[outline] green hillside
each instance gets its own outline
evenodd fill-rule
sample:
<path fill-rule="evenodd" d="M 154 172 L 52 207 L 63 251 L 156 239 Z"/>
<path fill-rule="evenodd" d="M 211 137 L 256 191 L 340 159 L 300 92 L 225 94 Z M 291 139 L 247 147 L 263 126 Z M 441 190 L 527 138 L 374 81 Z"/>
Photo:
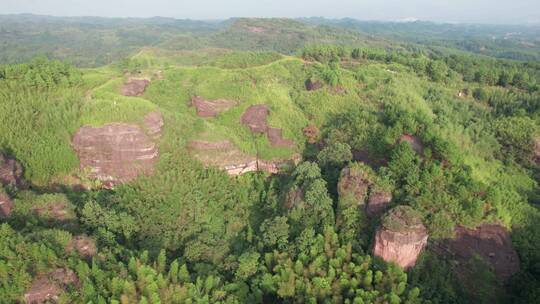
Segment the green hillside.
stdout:
<path fill-rule="evenodd" d="M 538 61 L 515 61 L 440 49 L 436 52 L 329 26 L 316 26 L 288 19 L 236 19 L 223 23 L 168 20 L 44 19 L 53 38 L 38 32 L 37 37 L 12 31 L 23 24 L 3 15 L 0 19 L 0 33 L 11 32 L 14 36 L 0 34 L 0 62 L 22 62 L 0 66 L 0 152 L 22 164 L 26 185 L 5 185 L 0 193 L 14 201 L 11 216 L 0 219 L 0 303 L 20 303 L 35 281 L 60 268 L 73 270 L 78 282 L 62 284 L 58 303 L 533 303 L 540 294 L 540 209 L 538 141 L 540 137 L 540 66 Z M 82 169 L 72 140 L 82 126 L 98 128 L 118 122 L 144 128 L 147 113 L 161 112 L 164 122 L 161 136 L 155 140 L 160 155 L 153 174 L 111 188 Z M 350 168 L 370 185 L 361 201 L 378 191 L 391 193 L 388 209 L 401 205 L 425 227 L 430 239 L 415 268 L 403 269 L 372 254 L 374 240 L 382 218 L 367 215 L 355 195 L 344 199 L 338 189 L 342 185 L 344 168 Z M 485 224 L 498 224 L 508 230 L 520 263 L 519 271 L 504 280 L 480 257 L 470 260 L 472 272 L 460 272 L 457 263 L 437 253 L 438 245 L 455 235 L 456 227 L 473 228 Z M 244 159 L 270 162 L 292 160 L 298 162 L 274 175 L 261 171 L 231 177 L 222 169 L 202 163 L 201 157 L 219 164 L 234 161 L 239 154 Z M 275 146 L 267 135 L 254 133 L 241 122 L 252 105 L 268 106 L 267 126 L 281 130 L 283 138 L 294 144 Z M 196 97 L 229 105 L 213 117 L 201 118 L 191 101 Z M 82 235 L 95 241 L 96 251 L 90 258 L 68 249 L 74 238 Z M 73 46 L 55 39 L 59 25 L 68 22 L 70 27 L 82 41 Z M 134 79 L 150 81 L 140 96 L 124 96 L 122 87 Z M 193 142 L 228 143 L 224 153 L 192 149 Z M 94 68 L 78 68 L 69 63 L 43 58 L 27 59 L 39 53 Z M 410 137 L 420 142 L 420 149 L 404 141 Z M 25 51 L 28 41 L 38 44 L 30 51 Z"/>

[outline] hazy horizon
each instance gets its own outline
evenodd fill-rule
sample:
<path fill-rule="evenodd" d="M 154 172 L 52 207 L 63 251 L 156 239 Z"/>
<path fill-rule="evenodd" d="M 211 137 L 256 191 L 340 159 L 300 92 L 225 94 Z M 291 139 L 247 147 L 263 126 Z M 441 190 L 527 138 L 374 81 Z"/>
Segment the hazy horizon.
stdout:
<path fill-rule="evenodd" d="M 91 2 L 80 0 L 67 1 L 63 0 L 2 0 L 4 3 L 0 9 L 0 14 L 31 14 L 64 17 L 113 17 L 124 18 L 128 17 L 139 18 L 164 17 L 182 19 L 205 20 L 221 20 L 238 17 L 256 17 L 269 18 L 274 17 L 297 18 L 322 17 L 331 19 L 338 18 L 349 18 L 368 21 L 403 21 L 418 20 L 445 23 L 521 24 L 540 23 L 540 2 L 533 0 L 516 0 L 512 2 L 497 0 L 492 1 L 482 0 L 472 2 L 465 0 L 413 0 L 405 2 L 398 0 L 369 1 L 345 0 L 334 1 L 326 0 L 299 0 L 295 1 L 275 0 L 264 0 L 256 2 L 244 0 L 233 0 L 226 3 L 214 0 L 184 1 L 180 3 L 170 0 L 155 0 L 151 3 L 139 0 L 96 0 Z"/>

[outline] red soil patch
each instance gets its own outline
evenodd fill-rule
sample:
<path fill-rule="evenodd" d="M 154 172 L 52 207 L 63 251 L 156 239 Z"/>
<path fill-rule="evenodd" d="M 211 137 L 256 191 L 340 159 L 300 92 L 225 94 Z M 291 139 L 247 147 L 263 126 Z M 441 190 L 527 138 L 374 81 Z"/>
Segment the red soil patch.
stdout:
<path fill-rule="evenodd" d="M 136 96 L 141 96 L 144 92 L 146 88 L 150 83 L 150 81 L 146 79 L 132 79 L 123 85 L 121 89 L 121 94 L 125 96 L 135 97 Z"/>
<path fill-rule="evenodd" d="M 76 275 L 71 269 L 57 269 L 52 272 L 45 275 L 41 275 L 36 278 L 29 289 L 25 292 L 24 297 L 25 303 L 30 304 L 37 304 L 53 302 L 57 301 L 63 289 L 67 286 L 73 284 L 78 284 L 78 280 Z"/>
<path fill-rule="evenodd" d="M 467 266 L 467 262 L 474 257 L 479 257 L 490 267 L 498 278 L 504 281 L 519 271 L 519 258 L 512 244 L 510 236 L 507 230 L 503 227 L 499 225 L 492 225 L 486 224 L 473 229 L 469 229 L 464 227 L 456 226 L 456 237 L 452 239 L 437 243 L 435 249 L 439 254 L 448 255 L 458 262 L 456 270 L 462 274 L 466 274 L 470 271 Z"/>
<path fill-rule="evenodd" d="M 294 147 L 294 143 L 292 140 L 284 139 L 282 136 L 282 129 L 274 128 L 268 128 L 267 133 L 268 138 L 272 146 L 290 147 Z"/>
<path fill-rule="evenodd" d="M 199 96 L 196 96 L 192 98 L 191 104 L 197 109 L 197 116 L 206 118 L 215 117 L 219 114 L 237 105 L 237 102 L 223 99 L 211 100 L 206 100 Z"/>
<path fill-rule="evenodd" d="M 418 154 L 423 155 L 424 149 L 423 143 L 419 137 L 407 134 L 403 134 L 399 139 L 399 143 L 406 142 L 410 144 L 414 151 L 416 151 Z"/>
<path fill-rule="evenodd" d="M 269 114 L 269 110 L 268 106 L 264 105 L 252 105 L 246 110 L 242 116 L 241 120 L 242 124 L 248 126 L 253 133 L 266 133 L 268 128 L 267 121 L 267 117 Z"/>
<path fill-rule="evenodd" d="M 86 258 L 90 258 L 95 255 L 97 251 L 96 246 L 94 240 L 86 236 L 81 235 L 73 237 L 71 241 L 67 245 L 65 249 L 68 252 L 77 252 L 81 256 Z"/>

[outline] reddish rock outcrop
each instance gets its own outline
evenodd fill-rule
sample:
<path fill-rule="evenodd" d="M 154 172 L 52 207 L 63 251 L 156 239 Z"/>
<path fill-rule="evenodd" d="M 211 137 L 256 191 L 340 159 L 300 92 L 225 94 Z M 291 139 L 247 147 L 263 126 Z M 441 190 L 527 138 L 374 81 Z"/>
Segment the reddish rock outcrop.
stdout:
<path fill-rule="evenodd" d="M 8 218 L 11 214 L 13 207 L 13 203 L 8 195 L 1 189 L 0 190 L 0 219 L 4 218 Z"/>
<path fill-rule="evenodd" d="M 342 170 L 341 173 L 338 184 L 338 193 L 340 198 L 340 202 L 348 201 L 344 203 L 347 207 L 342 204 L 342 208 L 346 208 L 352 204 L 359 206 L 364 206 L 366 202 L 367 193 L 369 188 L 371 184 L 371 178 L 367 170 L 360 166 L 354 167 L 347 167 Z"/>
<path fill-rule="evenodd" d="M 456 270 L 461 274 L 466 274 L 469 272 L 467 262 L 475 257 L 482 259 L 491 269 L 499 279 L 503 282 L 519 271 L 519 258 L 512 244 L 510 236 L 508 232 L 503 226 L 490 224 L 486 224 L 480 226 L 475 229 L 470 229 L 460 226 L 456 227 L 455 234 L 455 238 L 436 243 L 435 250 L 440 254 L 444 255 L 457 261 Z"/>
<path fill-rule="evenodd" d="M 70 242 L 66 245 L 65 252 L 77 252 L 81 256 L 85 258 L 90 258 L 95 255 L 97 251 L 96 246 L 94 240 L 88 237 L 83 235 L 79 235 L 72 238 Z"/>
<path fill-rule="evenodd" d="M 241 123 L 248 127 L 254 133 L 266 133 L 269 140 L 272 146 L 281 147 L 293 147 L 294 143 L 292 140 L 284 139 L 282 135 L 282 129 L 269 127 L 267 122 L 267 118 L 269 114 L 269 110 L 268 106 L 264 105 L 252 105 L 243 114 L 241 119 Z"/>
<path fill-rule="evenodd" d="M 71 269 L 57 269 L 52 272 L 45 275 L 41 275 L 36 278 L 29 289 L 25 292 L 24 297 L 25 303 L 30 304 L 39 304 L 43 303 L 56 302 L 66 286 L 79 284 L 76 274 Z"/>
<path fill-rule="evenodd" d="M 67 220 L 71 218 L 73 214 L 72 215 L 68 209 L 65 202 L 55 202 L 47 204 L 46 206 L 34 207 L 31 209 L 33 212 L 41 217 L 52 219 L 58 221 L 63 221 Z"/>
<path fill-rule="evenodd" d="M 389 211 L 384 218 L 381 226 L 377 231 L 375 237 L 375 241 L 373 249 L 373 254 L 380 257 L 387 262 L 394 262 L 402 268 L 409 268 L 415 265 L 419 255 L 427 244 L 428 236 L 427 231 L 419 216 L 411 207 L 405 206 L 399 206 Z"/>
<path fill-rule="evenodd" d="M 216 167 L 225 171 L 230 175 L 234 176 L 256 171 L 263 171 L 271 173 L 277 173 L 282 169 L 280 168 L 295 160 L 280 160 L 272 161 L 258 160 L 254 157 L 244 153 L 234 146 L 231 142 L 227 140 L 210 142 L 210 141 L 193 140 L 188 144 L 188 148 L 193 155 L 207 167 Z"/>
<path fill-rule="evenodd" d="M 140 96 L 143 94 L 147 87 L 150 83 L 150 81 L 146 79 L 131 79 L 131 80 L 124 84 L 121 89 L 121 94 L 125 96 L 135 97 L 136 96 Z"/>
<path fill-rule="evenodd" d="M 133 180 L 142 175 L 151 175 L 154 171 L 154 166 L 158 158 L 158 147 L 151 137 L 158 137 L 161 131 L 162 120 L 158 119 L 158 115 L 153 114 L 145 119 L 146 122 L 151 124 L 146 126 L 150 135 L 147 135 L 140 126 L 122 123 L 112 123 L 99 128 L 95 128 L 86 126 L 79 129 L 73 138 L 72 145 L 80 160 L 80 165 L 82 169 L 89 169 L 89 177 L 97 179 L 105 183 L 112 185 L 128 182 Z"/>
<path fill-rule="evenodd" d="M 206 100 L 199 96 L 192 97 L 191 105 L 195 107 L 197 111 L 197 115 L 200 117 L 207 118 L 215 117 L 219 114 L 237 105 L 237 102 L 223 99 L 211 100 Z"/>
<path fill-rule="evenodd" d="M 4 186 L 20 187 L 24 185 L 23 176 L 23 170 L 21 165 L 15 160 L 7 157 L 0 153 L 0 184 Z"/>
<path fill-rule="evenodd" d="M 399 143 L 406 142 L 410 144 L 413 150 L 417 152 L 419 155 L 423 155 L 424 150 L 424 146 L 420 138 L 419 137 L 407 134 L 403 134 L 399 139 Z"/>
<path fill-rule="evenodd" d="M 264 105 L 252 105 L 246 110 L 242 116 L 241 120 L 242 124 L 246 125 L 253 133 L 266 133 L 268 128 L 267 123 L 267 117 L 269 114 L 269 110 L 268 106 Z"/>
<path fill-rule="evenodd" d="M 159 138 L 161 135 L 162 129 L 164 125 L 164 123 L 162 115 L 160 112 L 154 112 L 147 114 L 144 118 L 144 122 L 146 130 L 148 135 L 155 139 Z"/>
<path fill-rule="evenodd" d="M 371 191 L 366 207 L 366 213 L 369 217 L 374 218 L 378 217 L 384 213 L 392 199 L 392 193 L 388 191 L 381 190 Z"/>

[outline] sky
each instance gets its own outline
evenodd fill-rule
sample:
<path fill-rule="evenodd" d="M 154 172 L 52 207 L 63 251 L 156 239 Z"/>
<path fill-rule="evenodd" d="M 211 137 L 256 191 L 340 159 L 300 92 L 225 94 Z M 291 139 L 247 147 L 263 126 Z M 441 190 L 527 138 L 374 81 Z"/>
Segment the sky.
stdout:
<path fill-rule="evenodd" d="M 93 16 L 116 17 L 151 17 L 155 16 L 196 19 L 225 19 L 231 17 L 306 17 L 319 16 L 331 18 L 339 18 L 348 17 L 363 20 L 382 20 L 387 21 L 412 20 L 416 19 L 443 22 L 492 23 L 540 23 L 540 0 L 350 0 L 163 0 L 0 0 L 0 14 L 28 13 L 59 16 Z"/>

